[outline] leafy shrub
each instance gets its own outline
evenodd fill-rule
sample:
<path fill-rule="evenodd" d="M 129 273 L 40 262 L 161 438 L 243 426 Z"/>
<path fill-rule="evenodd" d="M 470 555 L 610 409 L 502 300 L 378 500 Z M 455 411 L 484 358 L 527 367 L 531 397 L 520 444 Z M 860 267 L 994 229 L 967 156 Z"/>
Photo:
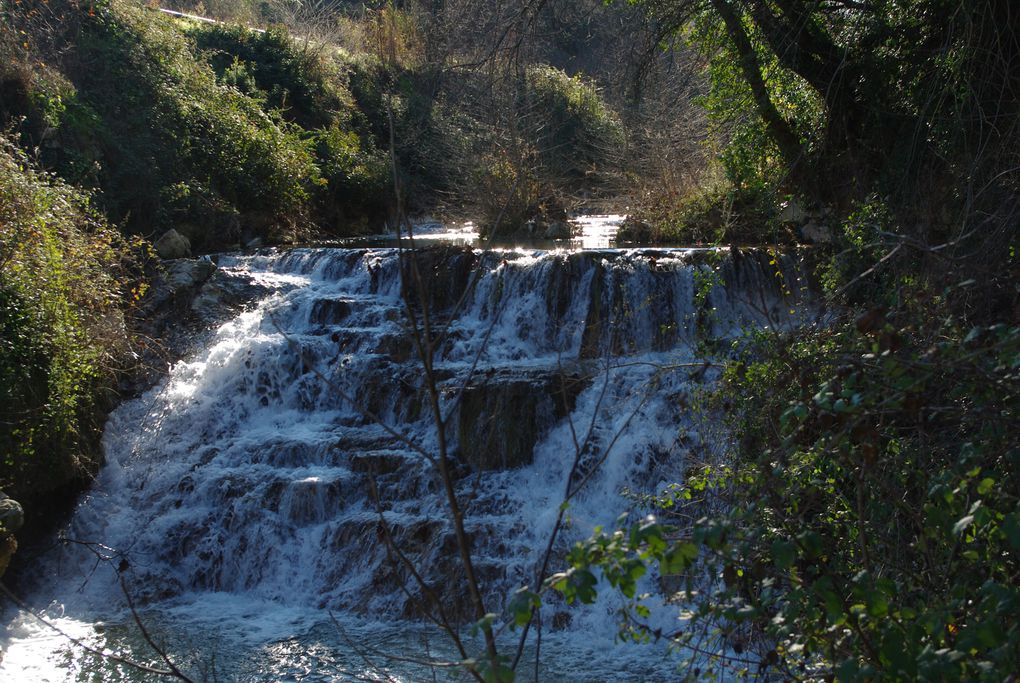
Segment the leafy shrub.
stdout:
<path fill-rule="evenodd" d="M 1014 427 L 1020 402 L 1020 328 L 1001 326 L 962 328 L 958 322 L 929 319 L 922 310 L 868 311 L 854 325 L 807 334 L 785 349 L 773 347 L 757 362 L 732 371 L 744 398 L 737 415 L 745 444 L 739 462 L 747 480 L 739 499 L 758 502 L 752 514 L 736 513 L 729 521 L 735 536 L 720 547 L 731 566 L 749 569 L 746 580 L 729 585 L 719 604 L 747 606 L 747 619 L 762 627 L 776 648 L 766 653 L 782 671 L 822 667 L 843 680 L 888 679 L 1000 680 L 1020 657 L 1020 631 L 1011 616 L 1020 606 L 1020 483 L 1016 476 L 1020 447 Z"/>
<path fill-rule="evenodd" d="M 281 112 L 281 116 L 307 130 L 326 127 L 337 121 L 345 122 L 350 118 L 353 100 L 344 86 L 337 64 L 325 56 L 322 51 L 299 45 L 283 28 L 274 27 L 261 33 L 239 26 L 213 25 L 201 23 L 186 29 L 199 50 L 203 52 L 222 83 L 234 86 L 245 93 L 265 100 L 265 108 Z"/>
<path fill-rule="evenodd" d="M 368 220 L 383 215 L 387 208 L 391 194 L 389 169 L 386 158 L 379 153 L 365 150 L 358 134 L 335 124 L 314 133 L 315 151 L 324 185 L 318 189 L 317 196 L 318 217 L 321 229 L 329 229 L 332 225 L 335 232 L 343 234 L 365 232 L 369 229 Z"/>
<path fill-rule="evenodd" d="M 725 180 L 709 182 L 681 197 L 659 197 L 658 201 L 646 202 L 637 213 L 637 218 L 652 226 L 651 242 L 682 244 L 718 244 L 759 245 L 766 243 L 776 244 L 792 242 L 792 234 L 780 229 L 777 223 L 776 194 L 757 185 L 744 188 L 735 187 Z"/>
<path fill-rule="evenodd" d="M 531 166 L 534 151 L 522 159 L 515 160 L 507 151 L 497 150 L 482 157 L 471 181 L 478 194 L 477 204 L 480 210 L 480 226 L 483 234 L 514 234 L 528 221 L 543 214 L 542 199 L 548 189 L 543 187 L 535 176 Z"/>
<path fill-rule="evenodd" d="M 103 2 L 86 11 L 59 0 L 44 7 L 51 16 L 68 16 L 75 28 L 42 41 L 46 26 L 34 27 L 27 13 L 16 15 L 34 42 L 46 42 L 46 51 L 34 46 L 11 73 L 23 85 L 24 101 L 5 120 L 27 115 L 24 144 L 41 146 L 43 162 L 67 179 L 102 190 L 96 197 L 109 214 L 130 230 L 155 235 L 172 226 L 188 236 L 196 250 L 223 248 L 255 235 L 285 239 L 312 222 L 343 235 L 383 216 L 389 201 L 384 186 L 385 169 L 373 133 L 388 134 L 386 109 L 373 111 L 376 126 L 357 108 L 346 83 L 353 66 L 318 44 L 297 42 L 282 28 L 261 31 L 178 20 L 116 2 Z M 41 66 L 45 57 L 63 69 Z"/>
<path fill-rule="evenodd" d="M 495 94 L 488 93 L 506 112 L 479 126 L 475 136 L 473 159 L 475 163 L 462 191 L 478 208 L 483 231 L 491 230 L 499 220 L 499 233 L 517 234 L 527 220 L 535 219 L 539 222 L 566 219 L 567 194 L 600 189 L 611 178 L 625 140 L 623 129 L 617 117 L 603 100 L 593 84 L 549 66 L 531 66 L 518 86 L 509 76 Z"/>
<path fill-rule="evenodd" d="M 102 403 L 99 394 L 113 365 L 116 350 L 124 347 L 126 334 L 118 307 L 126 280 L 123 264 L 125 249 L 117 235 L 92 209 L 87 196 L 54 178 L 32 169 L 27 157 L 6 138 L 0 137 L 0 288 L 0 487 L 27 502 L 82 475 L 96 463 L 91 450 L 98 435 L 95 408 Z"/>
<path fill-rule="evenodd" d="M 353 70 L 361 68 L 360 63 L 331 58 L 328 49 L 297 41 L 280 28 L 273 28 L 261 33 L 240 27 L 212 26 L 202 24 L 188 30 L 224 84 L 234 86 L 259 100 L 268 111 L 279 111 L 283 117 L 301 127 L 303 137 L 309 140 L 319 172 L 318 181 L 312 189 L 314 216 L 320 229 L 341 234 L 366 231 L 370 221 L 377 220 L 386 212 L 390 197 L 388 164 L 373 142 L 372 130 L 363 112 L 359 111 L 346 82 Z M 378 124 L 389 120 L 385 111 L 374 111 Z"/>
<path fill-rule="evenodd" d="M 472 174 L 482 149 L 480 141 L 488 131 L 471 109 L 478 103 L 470 79 L 448 74 L 441 76 L 433 70 L 423 67 L 410 68 L 387 63 L 373 56 L 339 54 L 338 60 L 346 74 L 357 112 L 352 118 L 350 129 L 358 131 L 364 149 L 369 153 L 387 157 L 392 145 L 404 207 L 410 211 L 432 210 L 437 204 L 452 200 L 461 202 L 474 200 L 477 196 Z"/>
<path fill-rule="evenodd" d="M 836 241 L 829 253 L 820 273 L 821 284 L 830 295 L 857 305 L 894 305 L 897 291 L 895 284 L 885 273 L 876 273 L 872 268 L 882 257 L 889 245 L 889 239 L 883 239 L 883 235 L 894 235 L 899 232 L 887 204 L 877 197 L 872 197 L 854 206 L 835 234 Z M 839 297 L 840 290 L 846 290 L 845 296 Z"/>
<path fill-rule="evenodd" d="M 263 109 L 259 100 L 217 83 L 213 70 L 193 57 L 193 44 L 177 29 L 173 20 L 117 4 L 97 4 L 91 14 L 68 7 L 68 12 L 82 12 L 80 35 L 75 36 L 67 73 L 74 88 L 67 110 L 86 112 L 95 130 L 97 153 L 103 170 L 97 175 L 104 205 L 115 218 L 127 220 L 129 227 L 142 233 L 182 224 L 198 249 L 220 246 L 237 240 L 238 215 L 250 230 L 278 235 L 280 225 L 300 221 L 316 171 L 308 146 L 291 126 Z M 186 187 L 185 195 L 207 197 L 206 201 L 174 202 Z M 66 117 L 61 119 L 61 129 L 75 125 Z"/>
<path fill-rule="evenodd" d="M 533 66 L 527 70 L 527 89 L 524 115 L 533 118 L 537 129 L 534 133 L 540 162 L 546 175 L 556 179 L 564 179 L 576 184 L 595 183 L 602 166 L 616 157 L 625 142 L 624 130 L 618 118 L 605 104 L 594 85 L 576 76 L 572 78 L 562 71 L 550 66 Z"/>
<path fill-rule="evenodd" d="M 600 569 L 613 586 L 620 587 L 620 566 L 639 574 L 656 562 L 663 574 L 686 573 L 688 590 L 699 575 L 711 577 L 707 592 L 685 594 L 691 622 L 677 637 L 681 644 L 712 628 L 716 647 L 730 646 L 714 659 L 720 669 L 803 680 L 1004 680 L 1020 660 L 1020 629 L 1014 616 L 1020 609 L 1020 437 L 1015 428 L 1020 408 L 1020 328 L 1003 324 L 969 327 L 950 315 L 929 316 L 928 306 L 939 304 L 917 287 L 901 292 L 916 302 L 893 309 L 877 308 L 825 330 L 807 329 L 790 337 L 762 334 L 728 370 L 719 403 L 739 440 L 732 461 L 722 470 L 691 473 L 686 484 L 658 501 L 665 522 L 643 523 L 627 533 L 599 534 L 575 549 L 559 589 L 569 597 L 570 578 Z M 704 498 L 708 491 L 729 502 L 729 512 L 702 517 L 695 525 L 667 522 L 691 517 L 690 501 Z M 641 624 L 641 606 L 635 602 L 627 629 L 640 638 L 654 634 Z M 590 587 L 580 600 L 594 599 L 594 581 Z"/>

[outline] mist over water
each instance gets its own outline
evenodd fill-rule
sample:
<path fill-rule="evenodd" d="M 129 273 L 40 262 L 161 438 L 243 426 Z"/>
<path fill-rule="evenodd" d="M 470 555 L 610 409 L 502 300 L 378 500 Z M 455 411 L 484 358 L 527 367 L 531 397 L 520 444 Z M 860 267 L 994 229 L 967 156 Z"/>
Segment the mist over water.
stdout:
<path fill-rule="evenodd" d="M 29 600 L 71 636 L 159 664 L 132 624 L 119 577 L 158 641 L 191 672 L 216 671 L 221 680 L 381 680 L 379 669 L 402 681 L 431 679 L 418 659 L 457 659 L 445 637 L 420 621 L 420 589 L 387 549 L 387 533 L 457 617 L 469 614 L 446 503 L 433 461 L 438 441 L 407 316 L 421 320 L 423 305 L 404 303 L 399 249 L 295 249 L 221 258 L 220 268 L 248 274 L 273 293 L 217 330 L 205 348 L 173 367 L 165 382 L 113 412 L 103 437 L 107 463 L 65 532 L 72 543 L 40 564 L 40 584 Z M 792 324 L 806 313 L 798 302 L 796 262 L 759 253 L 700 253 L 688 250 L 487 251 L 442 246 L 422 251 L 417 262 L 425 283 L 412 286 L 412 301 L 426 302 L 438 344 L 436 374 L 473 551 L 488 609 L 498 613 L 516 588 L 533 583 L 579 450 L 586 483 L 568 505 L 569 523 L 555 543 L 558 552 L 629 511 L 644 514 L 623 491 L 654 492 L 681 479 L 690 451 L 712 448 L 684 408 L 684 396 L 715 377 L 703 364 L 706 349 L 724 349 L 747 326 Z M 553 603 L 543 609 L 542 680 L 651 680 L 667 678 L 676 661 L 660 646 L 614 646 L 620 602 L 603 582 L 600 601 L 583 609 Z M 23 613 L 9 622 L 1 673 L 6 680 L 90 680 L 91 669 L 104 669 L 103 680 L 145 680 L 140 675 L 92 657 Z M 651 598 L 653 625 L 675 630 L 678 610 Z M 657 592 L 656 577 L 646 577 L 643 590 Z"/>

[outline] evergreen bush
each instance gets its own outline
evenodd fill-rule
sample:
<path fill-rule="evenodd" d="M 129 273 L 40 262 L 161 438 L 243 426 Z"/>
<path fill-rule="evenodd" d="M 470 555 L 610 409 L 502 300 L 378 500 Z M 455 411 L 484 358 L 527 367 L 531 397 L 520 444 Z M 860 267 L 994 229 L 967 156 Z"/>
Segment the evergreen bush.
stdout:
<path fill-rule="evenodd" d="M 105 402 L 100 392 L 112 376 L 119 350 L 125 349 L 127 335 L 119 305 L 128 297 L 127 247 L 94 209 L 87 195 L 34 168 L 27 158 L 6 136 L 0 140 L 0 292 L 0 489 L 28 504 L 42 494 L 87 476 L 99 464 L 95 450 L 99 426 L 97 409 Z"/>

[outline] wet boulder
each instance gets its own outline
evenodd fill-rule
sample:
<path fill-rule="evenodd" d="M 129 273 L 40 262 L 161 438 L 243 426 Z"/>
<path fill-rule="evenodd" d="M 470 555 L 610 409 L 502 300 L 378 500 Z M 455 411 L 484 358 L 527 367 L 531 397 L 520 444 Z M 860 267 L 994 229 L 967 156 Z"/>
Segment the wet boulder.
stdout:
<path fill-rule="evenodd" d="M 0 534 L 5 533 L 13 533 L 19 530 L 24 524 L 24 510 L 19 502 L 0 492 Z"/>
<path fill-rule="evenodd" d="M 167 265 L 166 274 L 166 284 L 173 294 L 185 289 L 197 287 L 210 278 L 217 266 L 209 259 L 179 259 Z"/>

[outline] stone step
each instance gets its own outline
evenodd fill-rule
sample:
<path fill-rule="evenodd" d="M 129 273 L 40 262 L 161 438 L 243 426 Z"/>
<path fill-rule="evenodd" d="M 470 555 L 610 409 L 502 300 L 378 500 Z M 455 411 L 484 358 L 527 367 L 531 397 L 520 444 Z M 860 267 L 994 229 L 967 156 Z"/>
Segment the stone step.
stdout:
<path fill-rule="evenodd" d="M 373 298 L 329 297 L 314 300 L 310 309 L 308 322 L 312 325 L 333 326 L 354 322 L 359 325 L 381 325 L 387 323 L 399 324 L 403 319 L 401 307 Z"/>

